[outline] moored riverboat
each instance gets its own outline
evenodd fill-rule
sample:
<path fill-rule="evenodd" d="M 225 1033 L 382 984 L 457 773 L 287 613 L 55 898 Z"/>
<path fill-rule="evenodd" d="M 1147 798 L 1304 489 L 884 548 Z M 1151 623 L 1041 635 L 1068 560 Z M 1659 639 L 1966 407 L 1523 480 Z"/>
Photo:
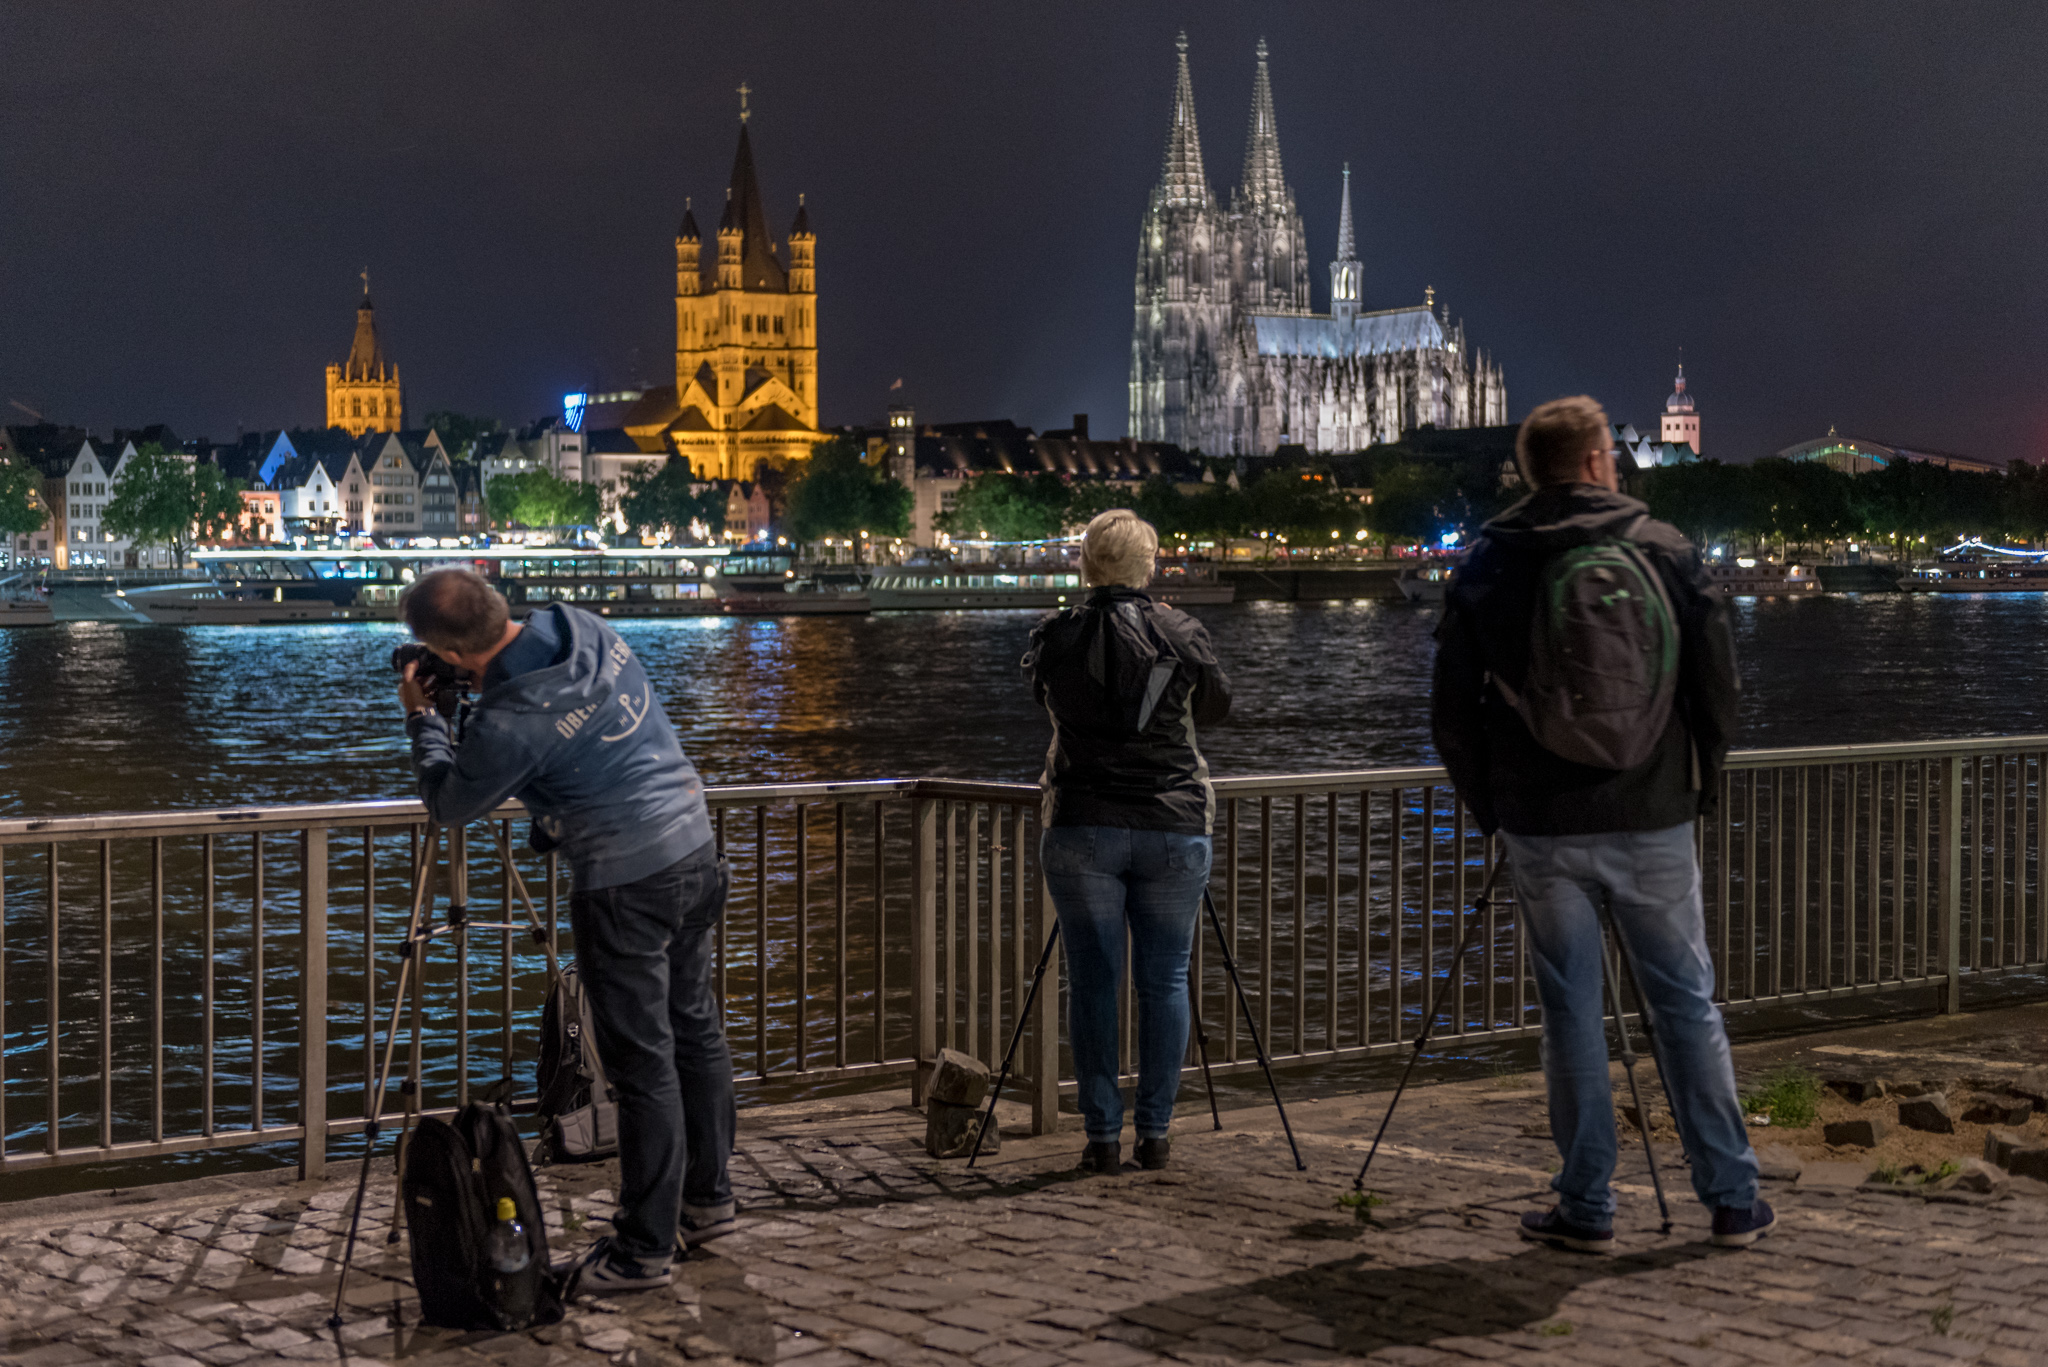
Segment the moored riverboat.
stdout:
<path fill-rule="evenodd" d="M 0 628 L 51 625 L 56 619 L 46 594 L 33 586 L 21 582 L 21 576 L 10 580 L 0 582 Z"/>
<path fill-rule="evenodd" d="M 1088 593 L 1077 570 L 1063 566 L 1015 566 L 960 564 L 941 566 L 907 566 L 878 568 L 867 583 L 867 595 L 876 610 L 952 610 L 1021 608 L 1055 609 L 1080 600 Z M 1176 562 L 1161 566 L 1147 591 L 1159 601 L 1179 607 L 1228 604 L 1235 599 L 1235 586 L 1218 582 L 1210 569 Z"/>
<path fill-rule="evenodd" d="M 1899 581 L 1899 587 L 1906 592 L 1931 593 L 1999 594 L 2048 592 L 2048 565 L 2032 562 L 1966 560 L 1962 561 L 1938 561 L 1917 565 Z"/>
<path fill-rule="evenodd" d="M 1396 586 L 1406 601 L 1428 605 L 1443 604 L 1454 576 L 1455 564 L 1437 559 L 1404 566 L 1396 577 Z"/>
<path fill-rule="evenodd" d="M 1707 563 L 1705 570 L 1711 592 L 1720 597 L 1756 597 L 1797 596 L 1820 591 L 1820 578 L 1805 567 L 1741 557 L 1737 559 Z"/>

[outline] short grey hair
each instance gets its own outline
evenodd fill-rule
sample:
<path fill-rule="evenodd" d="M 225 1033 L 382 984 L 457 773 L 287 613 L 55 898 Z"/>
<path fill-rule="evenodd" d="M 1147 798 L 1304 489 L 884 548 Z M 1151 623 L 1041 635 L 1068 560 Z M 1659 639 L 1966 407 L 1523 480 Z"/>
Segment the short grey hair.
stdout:
<path fill-rule="evenodd" d="M 1084 582 L 1091 587 L 1110 586 L 1145 587 L 1153 577 L 1158 546 L 1158 535 L 1154 528 L 1128 509 L 1113 509 L 1099 514 L 1087 525 L 1082 538 L 1081 559 Z"/>

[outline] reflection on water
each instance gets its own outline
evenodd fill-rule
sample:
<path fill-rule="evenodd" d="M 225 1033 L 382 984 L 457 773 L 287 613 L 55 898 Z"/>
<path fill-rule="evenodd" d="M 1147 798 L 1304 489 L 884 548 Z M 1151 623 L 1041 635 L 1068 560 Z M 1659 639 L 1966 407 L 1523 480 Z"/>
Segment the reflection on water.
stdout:
<path fill-rule="evenodd" d="M 0 634 L 0 738 L 10 762 L 0 809 L 12 815 L 396 796 L 408 791 L 388 659 L 398 626 L 149 629 L 78 623 Z M 715 783 L 936 774 L 1024 780 L 1035 777 L 1047 732 L 1016 667 L 1034 612 L 621 622 L 619 629 L 644 659 L 706 780 Z M 2040 644 L 2048 600 L 2037 597 L 1825 597 L 1734 605 L 1744 678 L 1743 745 L 1815 744 L 2040 730 Z M 1401 604 L 1250 604 L 1202 611 L 1237 691 L 1233 719 L 1204 738 L 1219 775 L 1410 764 L 1430 758 L 1426 697 L 1435 613 Z"/>
<path fill-rule="evenodd" d="M 0 734 L 9 772 L 0 807 L 8 815 L 389 797 L 410 792 L 388 658 L 403 629 L 378 623 L 286 628 L 146 628 L 77 624 L 0 633 Z M 708 783 L 941 775 L 1028 781 L 1036 776 L 1048 733 L 1017 668 L 1034 611 L 619 623 L 619 629 L 644 660 Z M 1744 683 L 1742 745 L 1820 744 L 2041 731 L 2048 597 L 1822 596 L 1734 604 Z M 1436 613 L 1399 603 L 1253 604 L 1201 610 L 1236 689 L 1232 720 L 1203 738 L 1217 774 L 1277 773 L 1408 764 L 1429 760 L 1427 691 Z"/>

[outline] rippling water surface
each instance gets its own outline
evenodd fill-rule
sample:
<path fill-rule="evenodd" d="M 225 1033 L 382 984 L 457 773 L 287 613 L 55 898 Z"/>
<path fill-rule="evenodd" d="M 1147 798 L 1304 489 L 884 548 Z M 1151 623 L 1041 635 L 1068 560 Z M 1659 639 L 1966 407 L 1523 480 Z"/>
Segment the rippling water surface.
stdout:
<path fill-rule="evenodd" d="M 387 656 L 404 635 L 397 626 L 160 629 L 78 624 L 0 633 L 0 745 L 7 761 L 0 812 L 22 815 L 399 796 L 410 791 Z M 980 612 L 839 618 L 729 619 L 618 624 L 647 666 L 709 783 L 933 775 L 1033 780 L 1049 733 L 1016 668 L 1034 613 Z M 1744 684 L 1742 745 L 1824 744 L 2042 731 L 2048 699 L 2048 597 L 1830 597 L 1733 605 Z M 1431 761 L 1426 699 L 1436 613 L 1401 604 L 1362 603 L 1252 604 L 1202 610 L 1237 697 L 1230 722 L 1203 737 L 1217 774 L 1280 773 Z"/>

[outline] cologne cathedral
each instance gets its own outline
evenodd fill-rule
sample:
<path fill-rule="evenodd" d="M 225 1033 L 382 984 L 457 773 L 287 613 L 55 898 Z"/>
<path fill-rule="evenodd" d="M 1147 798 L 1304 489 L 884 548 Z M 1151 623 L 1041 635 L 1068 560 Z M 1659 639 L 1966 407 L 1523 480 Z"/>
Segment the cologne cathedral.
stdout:
<path fill-rule="evenodd" d="M 1137 264 L 1130 386 L 1130 433 L 1138 440 L 1170 443 L 1211 454 L 1269 454 L 1285 443 L 1338 453 L 1398 440 L 1407 429 L 1501 425 L 1507 421 L 1503 375 L 1484 353 L 1472 354 L 1459 325 L 1426 294 L 1424 305 L 1367 311 L 1362 306 L 1347 167 L 1327 314 L 1314 314 L 1305 227 L 1282 171 L 1265 44 L 1260 41 L 1242 180 L 1223 210 L 1205 178 L 1184 35 L 1178 39 L 1178 71 L 1162 173 L 1143 220 Z"/>

